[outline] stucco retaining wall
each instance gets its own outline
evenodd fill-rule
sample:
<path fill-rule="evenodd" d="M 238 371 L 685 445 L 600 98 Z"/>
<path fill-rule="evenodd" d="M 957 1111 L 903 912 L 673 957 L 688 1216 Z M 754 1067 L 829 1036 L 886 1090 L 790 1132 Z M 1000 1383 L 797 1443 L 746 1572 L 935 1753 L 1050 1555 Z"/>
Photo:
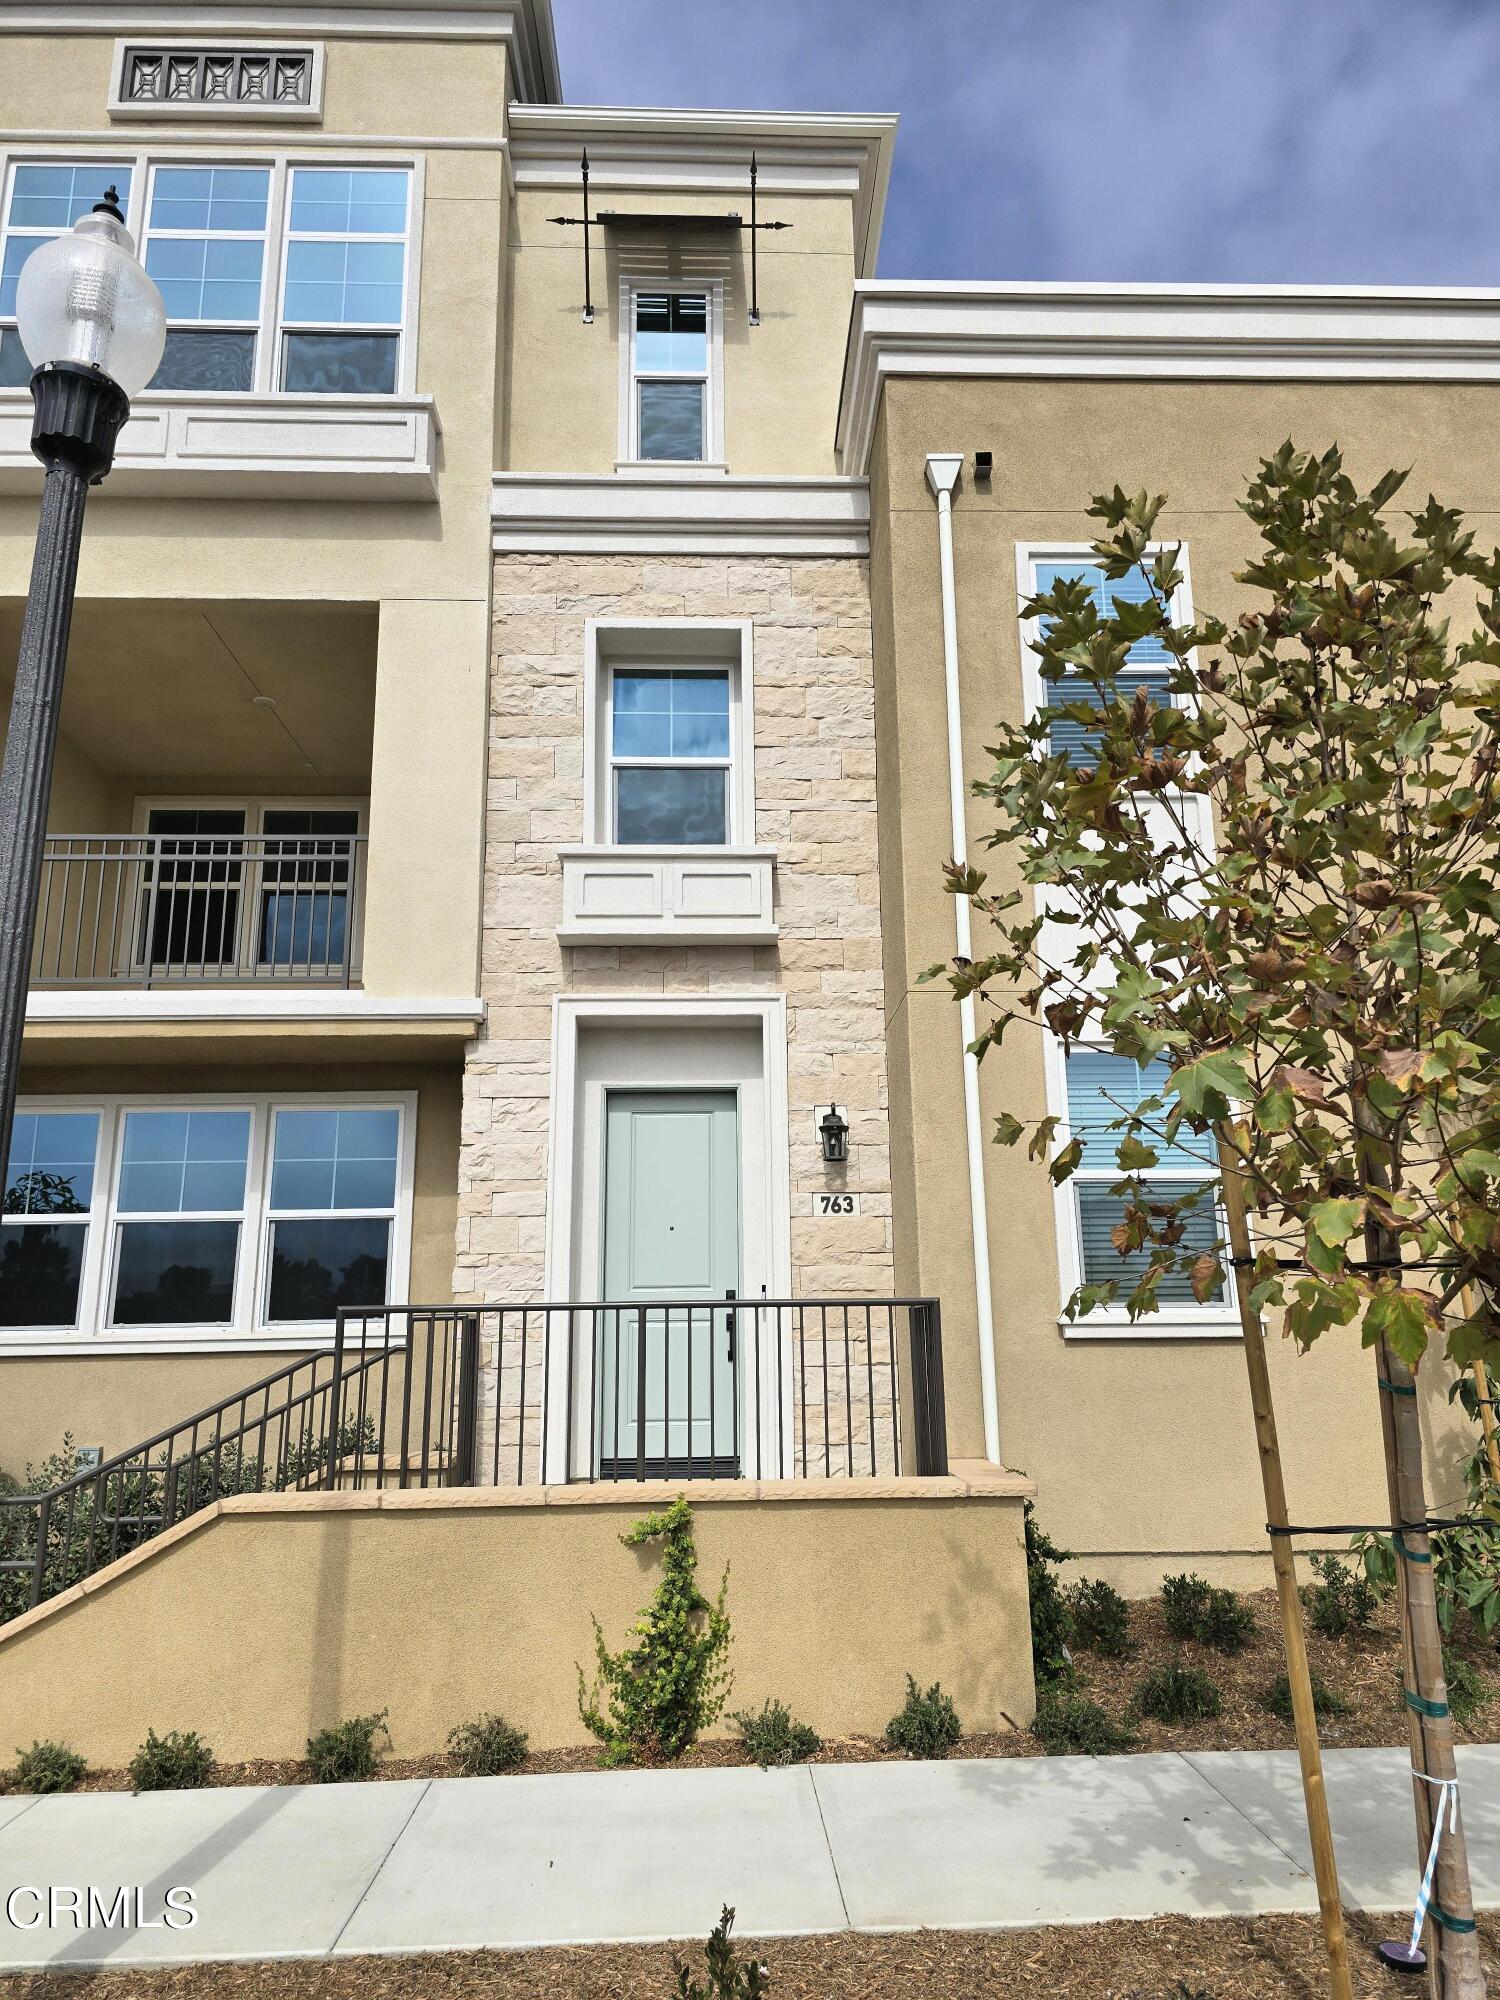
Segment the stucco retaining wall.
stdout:
<path fill-rule="evenodd" d="M 592 1612 L 617 1647 L 660 1576 L 657 1553 L 621 1547 L 620 1533 L 682 1491 L 692 1500 L 706 1593 L 729 1564 L 734 1709 L 778 1697 L 825 1735 L 878 1732 L 903 1699 L 905 1673 L 944 1684 L 970 1730 L 1026 1723 L 1033 1709 L 1022 1517 L 1027 1482 L 976 1465 L 945 1479 L 632 1486 L 623 1496 L 588 1487 L 243 1497 L 223 1501 L 65 1596 L 0 1630 L 0 1712 L 9 1742 L 63 1740 L 97 1766 L 123 1765 L 151 1728 L 198 1730 L 224 1761 L 301 1756 L 309 1733 L 345 1716 L 388 1708 L 395 1755 L 440 1752 L 455 1723 L 495 1710 L 527 1729 L 536 1748 L 588 1742 L 577 1712 L 575 1663 L 593 1664 Z"/>

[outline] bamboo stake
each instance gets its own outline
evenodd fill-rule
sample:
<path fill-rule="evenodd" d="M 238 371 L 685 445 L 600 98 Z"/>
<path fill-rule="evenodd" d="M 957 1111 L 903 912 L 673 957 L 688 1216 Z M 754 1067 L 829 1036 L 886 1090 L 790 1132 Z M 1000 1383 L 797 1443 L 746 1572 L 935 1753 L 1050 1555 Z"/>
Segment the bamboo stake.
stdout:
<path fill-rule="evenodd" d="M 1473 1364 L 1473 1372 L 1479 1399 L 1481 1423 L 1491 1478 L 1500 1486 L 1500 1438 L 1497 1433 L 1492 1399 L 1494 1392 L 1484 1360 L 1476 1358 Z"/>
<path fill-rule="evenodd" d="M 1353 2000 L 1348 1949 L 1323 1772 L 1304 1629 L 1290 1537 L 1273 1533 L 1270 1538 L 1305 1805 L 1333 2000 Z M 1247 1365 L 1268 1525 L 1286 1529 L 1289 1519 L 1261 1317 L 1251 1303 L 1251 1242 L 1240 1170 L 1226 1141 L 1220 1136 L 1218 1146 L 1229 1246 L 1235 1262 L 1236 1290 Z"/>

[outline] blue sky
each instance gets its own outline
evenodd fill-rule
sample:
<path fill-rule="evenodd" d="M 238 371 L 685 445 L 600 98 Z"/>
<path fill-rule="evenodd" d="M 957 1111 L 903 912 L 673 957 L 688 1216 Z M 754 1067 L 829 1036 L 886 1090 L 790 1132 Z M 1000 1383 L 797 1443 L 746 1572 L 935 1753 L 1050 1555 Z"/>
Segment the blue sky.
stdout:
<path fill-rule="evenodd" d="M 879 274 L 883 277 L 1500 284 L 1500 0 L 553 0 L 566 96 L 573 103 L 899 112 L 902 116 Z"/>

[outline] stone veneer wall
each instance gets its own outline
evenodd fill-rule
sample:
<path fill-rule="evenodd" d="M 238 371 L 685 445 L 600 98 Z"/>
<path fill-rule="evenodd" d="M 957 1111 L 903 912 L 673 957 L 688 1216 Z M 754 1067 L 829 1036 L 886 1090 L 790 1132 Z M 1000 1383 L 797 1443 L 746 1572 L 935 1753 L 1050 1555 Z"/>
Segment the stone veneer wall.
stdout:
<path fill-rule="evenodd" d="M 455 1297 L 466 1302 L 518 1303 L 543 1296 L 552 998 L 558 993 L 785 993 L 788 1003 L 793 1293 L 887 1295 L 894 1289 L 877 861 L 872 648 L 866 564 L 854 559 L 504 555 L 495 560 L 482 980 L 488 1018 L 465 1067 Z M 757 842 L 776 845 L 777 943 L 767 946 L 562 948 L 554 934 L 562 912 L 559 846 L 582 838 L 584 625 L 588 618 L 752 618 Z M 815 1104 L 846 1105 L 851 1129 L 847 1170 L 825 1168 L 814 1129 Z M 486 1432 L 498 1412 L 503 1431 L 515 1422 L 514 1356 L 487 1353 Z M 813 1192 L 834 1187 L 860 1192 L 860 1216 L 818 1220 L 811 1215 Z M 526 1401 L 539 1387 L 533 1350 Z"/>

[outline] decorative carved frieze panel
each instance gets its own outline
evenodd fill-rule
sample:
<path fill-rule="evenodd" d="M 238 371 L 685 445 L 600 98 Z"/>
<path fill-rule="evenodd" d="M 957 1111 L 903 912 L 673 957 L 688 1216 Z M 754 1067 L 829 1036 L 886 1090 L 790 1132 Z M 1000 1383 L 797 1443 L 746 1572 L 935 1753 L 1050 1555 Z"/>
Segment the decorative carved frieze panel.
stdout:
<path fill-rule="evenodd" d="M 315 44 L 238 47 L 220 43 L 192 45 L 121 42 L 116 47 L 115 87 L 110 106 L 113 117 L 173 115 L 316 118 L 321 114 L 322 48 Z"/>

